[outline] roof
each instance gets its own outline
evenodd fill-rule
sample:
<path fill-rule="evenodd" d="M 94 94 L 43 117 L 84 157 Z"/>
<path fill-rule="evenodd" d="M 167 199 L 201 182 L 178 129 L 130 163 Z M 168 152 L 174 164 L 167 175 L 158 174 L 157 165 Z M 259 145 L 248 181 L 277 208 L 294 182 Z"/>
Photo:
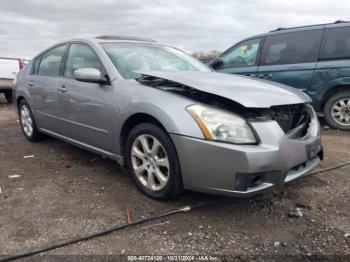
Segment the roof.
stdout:
<path fill-rule="evenodd" d="M 310 25 L 303 26 L 291 27 L 286 28 L 280 27 L 274 30 L 270 31 L 271 32 L 281 31 L 285 30 L 296 29 L 300 29 L 305 28 L 309 29 L 311 27 L 322 27 L 331 25 L 335 25 L 340 24 L 349 23 L 349 21 L 337 20 L 335 22 L 331 23 L 318 24 Z"/>
<path fill-rule="evenodd" d="M 163 45 L 164 47 L 164 44 L 158 42 L 152 39 L 148 38 L 129 36 L 106 35 L 105 35 L 102 35 L 93 37 L 76 38 L 67 40 L 59 42 L 45 49 L 34 57 L 33 59 L 34 59 L 42 54 L 47 51 L 57 46 L 65 44 L 72 42 L 83 42 L 97 45 L 102 42 L 104 43 L 123 42 L 132 42 L 147 43 L 157 45 Z"/>
<path fill-rule="evenodd" d="M 155 40 L 148 38 L 139 37 L 129 36 L 124 36 L 106 35 L 102 35 L 100 36 L 96 36 L 95 39 L 106 40 L 115 40 L 128 41 L 132 41 L 149 42 L 156 42 Z"/>
<path fill-rule="evenodd" d="M 336 22 L 330 23 L 318 24 L 301 26 L 291 27 L 285 28 L 281 27 L 274 30 L 268 31 L 270 32 L 263 33 L 256 35 L 250 36 L 239 42 L 241 42 L 256 38 L 263 37 L 270 35 L 278 34 L 283 33 L 294 32 L 312 30 L 328 28 L 341 27 L 350 26 L 350 21 L 346 21 L 338 20 Z"/>

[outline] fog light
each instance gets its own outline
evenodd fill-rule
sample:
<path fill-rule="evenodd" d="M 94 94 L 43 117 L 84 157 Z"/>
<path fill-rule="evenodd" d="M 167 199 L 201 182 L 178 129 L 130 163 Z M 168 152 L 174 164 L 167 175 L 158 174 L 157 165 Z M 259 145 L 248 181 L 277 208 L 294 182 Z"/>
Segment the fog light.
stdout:
<path fill-rule="evenodd" d="M 250 188 L 253 188 L 259 186 L 264 183 L 265 178 L 265 174 L 264 173 L 246 174 L 242 173 L 238 173 L 235 177 L 235 190 L 238 191 L 247 191 L 249 187 Z"/>

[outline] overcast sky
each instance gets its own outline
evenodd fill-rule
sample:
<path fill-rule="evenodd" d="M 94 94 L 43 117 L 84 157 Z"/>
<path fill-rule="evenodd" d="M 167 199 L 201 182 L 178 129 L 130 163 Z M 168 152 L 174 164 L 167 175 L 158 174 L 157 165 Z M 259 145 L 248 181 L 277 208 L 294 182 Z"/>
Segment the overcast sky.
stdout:
<path fill-rule="evenodd" d="M 296 26 L 309 24 L 333 22 L 338 19 L 345 20 L 350 20 L 350 0 L 327 1 L 319 0 L 296 0 L 292 1 L 280 0 L 265 0 L 261 1 L 247 0 L 131 0 L 89 0 L 85 1 L 63 0 L 58 1 L 40 0 L 1 0 L 0 9 L 0 56 L 30 58 L 43 49 L 59 41 L 77 37 L 92 36 L 104 34 L 138 36 L 149 37 L 181 48 L 188 52 L 218 50 L 222 51 L 243 38 L 268 31 L 280 27 Z"/>

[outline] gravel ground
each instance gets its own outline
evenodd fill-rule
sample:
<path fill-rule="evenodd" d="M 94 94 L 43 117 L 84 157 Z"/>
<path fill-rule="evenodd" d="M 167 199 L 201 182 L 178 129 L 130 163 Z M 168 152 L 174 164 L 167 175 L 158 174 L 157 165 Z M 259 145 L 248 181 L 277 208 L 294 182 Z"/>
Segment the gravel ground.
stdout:
<path fill-rule="evenodd" d="M 271 190 L 251 198 L 231 199 L 226 203 L 176 215 L 123 230 L 108 235 L 58 249 L 24 260 L 28 261 L 49 260 L 79 260 L 83 258 L 125 260 L 127 255 L 212 255 L 223 261 L 269 258 L 280 260 L 305 259 L 350 260 L 350 183 L 349 166 L 341 169 L 303 178 L 285 187 Z M 166 202 L 157 202 L 146 197 L 137 190 L 129 176 L 115 162 L 49 137 L 38 143 L 28 143 L 21 133 L 14 107 L 0 102 L 0 185 L 1 189 L 0 200 L 0 256 L 9 255 L 32 248 L 96 231 L 112 225 L 126 223 L 126 208 L 130 211 L 132 220 L 143 218 L 155 213 L 171 210 L 181 207 L 221 199 L 221 197 L 189 192 L 174 200 Z M 326 159 L 317 168 L 326 167 L 350 160 L 350 133 L 323 129 L 323 138 Z M 295 219 L 291 213 L 300 213 L 301 217 Z M 8 177 L 17 174 L 21 177 L 13 178 Z M 34 158 L 23 158 L 28 155 L 34 155 Z M 61 163 L 68 156 L 68 160 Z"/>

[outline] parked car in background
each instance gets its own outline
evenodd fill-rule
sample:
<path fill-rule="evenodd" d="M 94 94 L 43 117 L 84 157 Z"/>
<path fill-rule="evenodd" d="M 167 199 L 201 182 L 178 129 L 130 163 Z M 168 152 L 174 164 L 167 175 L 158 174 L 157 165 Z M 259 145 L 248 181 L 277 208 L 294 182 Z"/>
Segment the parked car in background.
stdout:
<path fill-rule="evenodd" d="M 104 36 L 90 39 L 79 39 L 60 43 L 37 55 L 17 77 L 15 90 L 20 122 L 24 136 L 30 141 L 36 141 L 42 132 L 113 159 L 126 166 L 138 187 L 151 198 L 162 199 L 177 196 L 184 188 L 204 192 L 236 196 L 248 196 L 273 186 L 283 184 L 301 177 L 318 164 L 322 156 L 319 123 L 309 97 L 298 90 L 272 82 L 268 83 L 238 76 L 216 73 L 199 61 L 175 48 L 146 39 Z"/>
<path fill-rule="evenodd" d="M 24 67 L 24 64 L 21 59 L 11 58 L 0 57 L 0 93 L 4 94 L 6 99 L 10 104 L 13 100 L 12 96 L 13 82 L 15 78 L 17 73 Z"/>
<path fill-rule="evenodd" d="M 239 74 L 279 82 L 302 90 L 312 98 L 315 109 L 323 115 L 328 125 L 334 128 L 350 130 L 350 22 L 336 21 L 335 23 L 289 28 L 279 28 L 268 33 L 250 37 L 236 44 L 227 50 L 219 57 L 212 60 L 209 65 L 217 71 L 232 74 Z"/>

